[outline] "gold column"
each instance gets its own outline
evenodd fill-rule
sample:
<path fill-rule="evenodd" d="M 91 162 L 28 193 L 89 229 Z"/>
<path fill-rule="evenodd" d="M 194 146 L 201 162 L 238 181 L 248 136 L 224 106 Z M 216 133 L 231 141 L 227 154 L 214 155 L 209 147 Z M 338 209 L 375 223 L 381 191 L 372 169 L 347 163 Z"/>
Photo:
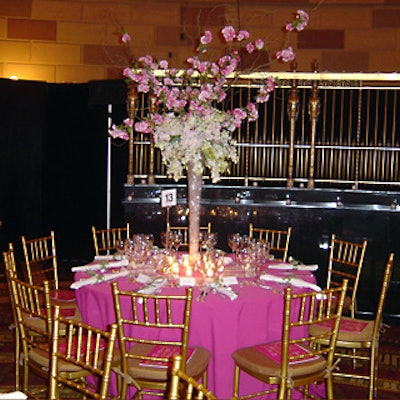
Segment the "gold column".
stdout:
<path fill-rule="evenodd" d="M 295 79 L 292 82 L 292 86 L 290 90 L 290 93 L 288 101 L 288 105 L 287 109 L 290 122 L 290 141 L 289 145 L 288 168 L 288 174 L 287 187 L 292 188 L 294 185 L 293 175 L 294 163 L 294 150 L 295 128 L 296 122 L 298 117 L 299 109 L 299 101 L 297 83 Z"/>
<path fill-rule="evenodd" d="M 149 164 L 148 184 L 153 184 L 155 183 L 154 170 L 154 138 L 152 134 L 150 136 L 150 147 Z M 149 100 L 149 109 L 151 114 L 153 114 L 157 112 L 157 107 L 156 103 L 157 97 L 154 95 L 150 95 Z"/>
<path fill-rule="evenodd" d="M 138 95 L 135 87 L 132 84 L 129 88 L 127 98 L 127 109 L 129 118 L 134 122 L 136 115 L 138 103 Z M 127 184 L 134 184 L 133 164 L 134 152 L 134 127 L 132 127 L 132 131 L 130 136 L 128 145 L 129 149 L 128 163 L 128 167 Z"/>
<path fill-rule="evenodd" d="M 313 86 L 311 91 L 311 95 L 308 104 L 308 111 L 311 122 L 310 152 L 309 157 L 309 174 L 307 186 L 309 188 L 314 188 L 314 176 L 315 154 L 315 147 L 316 129 L 317 121 L 319 116 L 320 106 L 320 101 L 318 96 L 318 92 L 317 81 L 313 81 Z"/>

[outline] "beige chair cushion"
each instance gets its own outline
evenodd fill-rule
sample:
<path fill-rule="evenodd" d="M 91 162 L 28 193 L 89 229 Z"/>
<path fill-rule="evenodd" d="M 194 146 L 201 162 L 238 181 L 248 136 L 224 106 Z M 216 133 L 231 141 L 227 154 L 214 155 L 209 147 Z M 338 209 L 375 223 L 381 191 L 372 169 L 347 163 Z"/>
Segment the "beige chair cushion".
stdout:
<path fill-rule="evenodd" d="M 341 320 L 339 331 L 337 339 L 337 342 L 346 341 L 357 341 L 361 342 L 368 341 L 372 340 L 373 334 L 374 325 L 374 321 L 372 320 L 353 319 L 349 317 L 342 317 Z M 316 336 L 325 333 L 329 328 L 326 327 L 319 324 L 315 324 L 310 327 L 309 331 L 311 335 Z M 360 325 L 365 326 L 362 330 L 357 329 Z M 354 326 L 354 331 L 349 330 L 353 324 Z M 345 324 L 346 328 L 342 329 Z"/>
<path fill-rule="evenodd" d="M 234 352 L 232 356 L 236 364 L 241 367 L 241 369 L 250 371 L 255 374 L 267 377 L 279 377 L 281 374 L 281 364 L 276 362 L 260 351 L 254 346 L 246 348 L 240 349 Z M 316 359 L 300 362 L 289 365 L 288 374 L 289 377 L 294 378 L 305 375 L 314 374 L 323 371 L 326 367 L 326 362 L 325 358 L 318 355 Z M 308 346 L 302 346 L 306 348 Z"/>
<path fill-rule="evenodd" d="M 128 374 L 134 378 L 155 381 L 165 381 L 169 379 L 169 373 L 170 368 L 162 367 L 147 366 L 139 365 L 141 360 L 133 359 L 128 359 Z M 196 347 L 187 364 L 186 368 L 186 372 L 189 376 L 198 377 L 206 370 L 210 358 L 210 354 L 205 348 Z M 128 352 L 132 354 L 143 355 L 148 355 L 154 347 L 153 345 L 145 344 L 136 344 Z M 119 361 L 120 356 L 116 355 L 113 362 L 114 366 Z"/>
<path fill-rule="evenodd" d="M 50 367 L 50 353 L 45 350 L 34 348 L 29 353 L 29 358 L 30 362 L 34 362 L 35 364 L 40 365 L 43 369 L 48 371 Z M 62 360 L 59 360 L 59 372 L 77 372 L 82 370 L 81 368 L 70 363 L 68 363 Z"/>

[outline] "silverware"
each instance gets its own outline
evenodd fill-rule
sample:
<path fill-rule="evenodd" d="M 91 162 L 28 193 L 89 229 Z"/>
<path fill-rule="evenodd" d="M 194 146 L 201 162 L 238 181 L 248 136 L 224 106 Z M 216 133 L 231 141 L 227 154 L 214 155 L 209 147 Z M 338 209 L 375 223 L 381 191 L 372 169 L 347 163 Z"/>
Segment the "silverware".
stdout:
<path fill-rule="evenodd" d="M 281 294 L 285 293 L 283 291 L 267 285 L 259 285 L 259 287 L 260 287 L 267 290 L 272 290 L 270 291 L 277 293 L 277 294 Z"/>
<path fill-rule="evenodd" d="M 204 288 L 196 299 L 196 301 L 201 302 L 205 302 L 206 300 L 206 298 L 209 292 L 209 288 L 205 288 L 205 290 Z"/>

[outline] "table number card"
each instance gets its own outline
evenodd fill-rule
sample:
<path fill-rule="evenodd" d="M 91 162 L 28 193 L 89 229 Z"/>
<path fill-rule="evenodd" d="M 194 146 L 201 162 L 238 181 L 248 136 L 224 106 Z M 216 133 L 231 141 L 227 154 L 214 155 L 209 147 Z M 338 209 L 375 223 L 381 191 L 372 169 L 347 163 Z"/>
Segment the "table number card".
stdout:
<path fill-rule="evenodd" d="M 176 205 L 177 203 L 177 189 L 170 189 L 166 190 L 163 190 L 161 193 L 161 205 L 163 208 L 166 207 L 171 207 Z"/>

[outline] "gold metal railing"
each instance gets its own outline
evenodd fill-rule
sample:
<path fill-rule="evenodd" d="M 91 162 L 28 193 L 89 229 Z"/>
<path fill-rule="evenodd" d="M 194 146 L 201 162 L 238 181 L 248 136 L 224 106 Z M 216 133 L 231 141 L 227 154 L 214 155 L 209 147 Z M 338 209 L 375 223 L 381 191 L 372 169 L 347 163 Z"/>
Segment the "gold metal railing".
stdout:
<path fill-rule="evenodd" d="M 271 73 L 242 75 L 240 80 L 230 88 L 230 102 L 225 105 L 226 109 L 234 104 L 245 105 L 255 93 L 260 82 L 270 75 L 278 77 L 281 84 L 273 93 L 269 102 L 259 105 L 259 121 L 248 123 L 235 132 L 239 156 L 239 162 L 230 166 L 231 173 L 222 177 L 223 183 L 247 185 L 253 183 L 283 186 L 332 187 L 350 187 L 356 190 L 359 186 L 400 187 L 400 121 L 397 117 L 400 113 L 400 74 L 326 73 Z M 167 179 L 159 151 L 155 149 L 148 135 L 134 134 L 129 147 L 128 183 L 133 183 L 137 179 L 145 180 L 150 183 Z M 151 103 L 144 95 L 135 100 L 135 110 L 129 113 L 139 118 L 144 116 Z M 208 179 L 206 170 L 204 178 Z"/>

